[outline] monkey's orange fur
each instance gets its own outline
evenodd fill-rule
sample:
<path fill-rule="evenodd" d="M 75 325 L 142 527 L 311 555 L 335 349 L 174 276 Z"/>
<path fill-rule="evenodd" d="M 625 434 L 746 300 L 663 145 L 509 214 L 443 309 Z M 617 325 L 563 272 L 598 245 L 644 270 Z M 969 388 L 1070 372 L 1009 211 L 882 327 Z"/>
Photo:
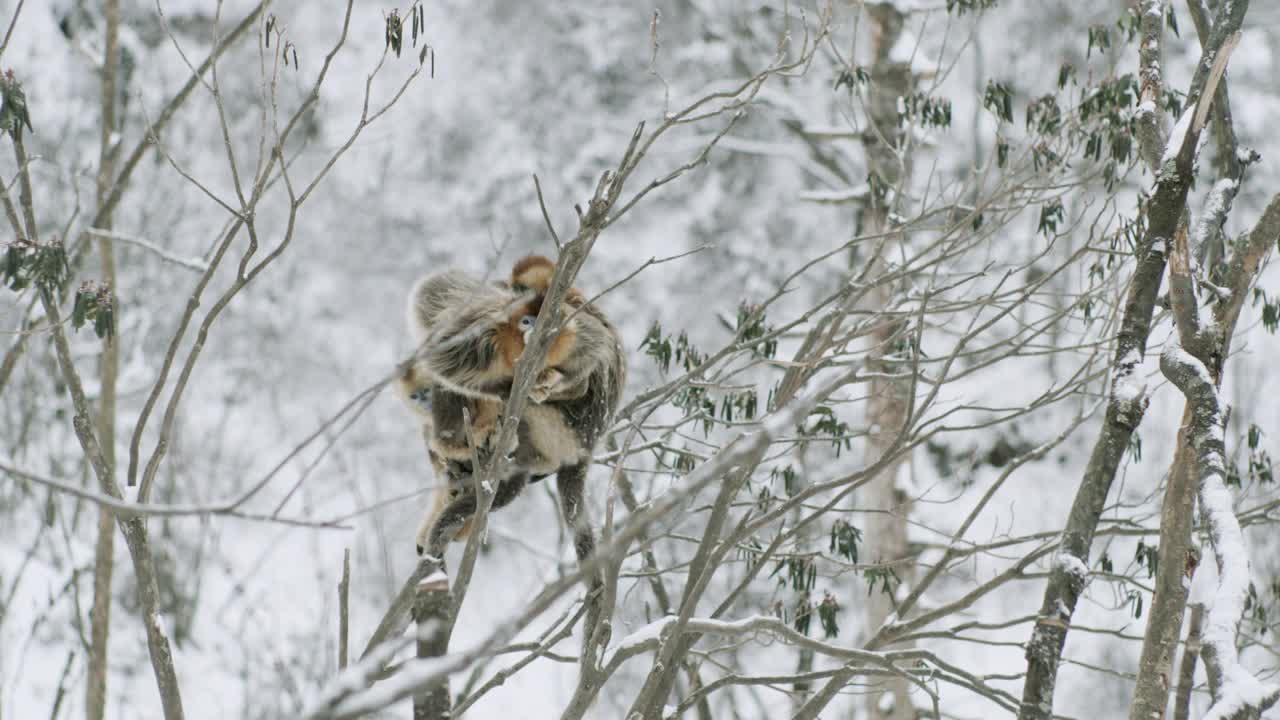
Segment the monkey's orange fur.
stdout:
<path fill-rule="evenodd" d="M 532 255 L 522 258 L 513 266 L 511 282 L 513 289 L 520 290 L 531 290 L 539 296 L 544 296 L 550 286 L 554 275 L 555 263 L 547 257 L 539 255 Z M 586 297 L 576 288 L 569 288 L 564 301 L 574 307 L 578 307 L 585 303 Z"/>
<path fill-rule="evenodd" d="M 495 343 L 498 349 L 507 374 L 513 373 L 516 362 L 522 354 L 525 348 L 524 334 L 520 328 L 520 321 L 526 317 L 537 318 L 542 306 L 542 297 L 538 296 L 516 308 L 509 316 L 507 320 L 499 325 L 495 337 Z M 553 367 L 565 361 L 573 350 L 576 332 L 575 326 L 570 324 L 561 329 L 552 342 L 544 362 L 544 367 Z"/>
<path fill-rule="evenodd" d="M 540 475 L 553 474 L 584 453 L 590 453 L 600 417 L 581 427 L 569 424 L 560 405 L 543 405 L 545 401 L 570 402 L 597 410 L 615 407 L 624 369 L 615 331 L 577 288 L 570 288 L 565 295 L 561 327 L 551 342 L 541 370 L 529 392 L 530 403 L 521 419 L 521 430 L 530 436 L 520 442 L 527 457 L 522 460 L 525 471 Z M 518 305 L 492 327 L 489 337 L 493 351 L 488 368 L 473 370 L 475 376 L 489 382 L 513 378 L 516 364 L 525 350 L 530 318 L 537 319 L 554 278 L 555 263 L 545 256 L 533 255 L 520 259 L 513 267 L 509 281 L 496 286 L 515 292 Z M 445 461 L 469 462 L 473 454 L 459 414 L 455 417 L 433 405 L 436 427 L 428 431 L 429 449 L 438 477 L 446 477 Z M 478 445 L 487 445 L 503 405 L 496 398 L 453 396 L 451 407 L 460 403 L 469 410 L 471 437 Z M 418 548 L 426 547 L 429 533 L 460 488 L 452 485 L 458 479 L 450 477 L 450 487 L 439 492 L 419 531 Z M 606 392 L 610 401 L 600 405 L 584 399 L 586 393 Z M 449 300 L 414 304 L 414 308 L 450 307 Z M 411 366 L 401 384 L 414 386 L 419 379 Z M 469 521 L 460 526 L 453 540 L 465 538 L 471 529 Z M 425 326 L 422 309 L 412 316 Z"/>

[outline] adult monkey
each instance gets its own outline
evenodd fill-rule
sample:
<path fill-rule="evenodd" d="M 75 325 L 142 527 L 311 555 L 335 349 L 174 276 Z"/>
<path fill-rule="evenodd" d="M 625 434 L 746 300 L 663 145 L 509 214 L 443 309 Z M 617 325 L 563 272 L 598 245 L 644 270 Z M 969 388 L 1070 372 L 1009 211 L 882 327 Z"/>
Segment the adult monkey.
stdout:
<path fill-rule="evenodd" d="M 433 455 L 433 464 L 448 477 L 448 493 L 438 510 L 429 512 L 418 539 L 418 550 L 439 557 L 449 541 L 467 530 L 476 509 L 476 498 L 470 478 L 469 454 L 459 458 L 437 458 L 442 439 L 467 441 L 461 408 L 473 418 L 472 437 L 478 439 L 476 419 L 485 433 L 492 429 L 486 405 L 509 394 L 515 364 L 553 278 L 554 264 L 547 258 L 533 255 L 516 263 L 509 283 L 489 285 L 457 271 L 435 274 L 417 283 L 410 295 L 410 331 L 421 342 L 431 343 L 401 379 L 401 393 L 419 410 L 428 392 L 431 422 L 426 429 Z M 616 412 L 625 380 L 625 361 L 617 331 L 604 314 L 575 289 L 568 292 L 562 309 L 565 319 L 553 343 L 518 426 L 518 440 L 507 477 L 501 478 L 491 506 L 498 509 L 515 499 L 529 481 L 555 473 L 562 515 L 573 532 L 576 556 L 581 564 L 595 551 L 594 535 L 585 511 L 585 482 L 596 443 Z M 592 583 L 594 590 L 601 582 L 597 572 Z"/>

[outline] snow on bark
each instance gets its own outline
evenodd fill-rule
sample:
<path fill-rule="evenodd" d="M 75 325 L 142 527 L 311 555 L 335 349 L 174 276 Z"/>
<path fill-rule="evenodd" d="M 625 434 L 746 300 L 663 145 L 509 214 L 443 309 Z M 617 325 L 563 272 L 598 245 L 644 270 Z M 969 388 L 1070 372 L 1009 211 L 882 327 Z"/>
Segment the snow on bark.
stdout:
<path fill-rule="evenodd" d="M 654 621 L 643 626 L 623 638 L 619 643 L 617 648 L 617 652 L 627 652 L 638 649 L 647 644 L 658 642 L 664 629 L 670 626 L 677 618 L 673 616 L 667 616 Z"/>
<path fill-rule="evenodd" d="M 1209 369 L 1171 338 L 1161 357 L 1162 371 L 1185 395 L 1193 410 L 1189 439 L 1196 454 L 1201 516 L 1208 533 L 1218 569 L 1217 587 L 1208 603 L 1208 611 L 1203 631 L 1203 653 L 1212 678 L 1215 673 L 1220 676 L 1213 703 L 1205 716 L 1206 720 L 1223 720 L 1245 717 L 1274 703 L 1280 695 L 1280 687 L 1262 683 L 1241 665 L 1235 644 L 1239 620 L 1242 615 L 1250 581 L 1248 550 L 1225 483 L 1222 402 Z"/>
<path fill-rule="evenodd" d="M 1160 162 L 1161 169 L 1175 160 L 1184 142 L 1186 135 L 1190 129 L 1196 110 L 1196 104 L 1192 103 L 1185 109 L 1171 132 Z"/>
<path fill-rule="evenodd" d="M 429 586 L 443 583 L 447 585 L 449 581 L 448 575 L 441 570 L 437 570 L 423 578 L 418 584 L 420 586 Z"/>
<path fill-rule="evenodd" d="M 1086 579 L 1089 573 L 1088 568 L 1082 560 L 1070 554 L 1058 552 L 1055 563 L 1066 572 L 1077 578 L 1082 582 Z"/>
<path fill-rule="evenodd" d="M 1209 604 L 1207 617 L 1202 633 L 1203 643 L 1211 648 L 1222 668 L 1223 676 L 1218 698 L 1205 716 L 1206 720 L 1231 717 L 1247 708 L 1262 708 L 1274 702 L 1280 693 L 1280 687 L 1262 683 L 1240 664 L 1235 643 L 1238 619 L 1242 616 L 1250 579 L 1250 572 L 1247 548 L 1221 472 L 1213 472 L 1201 478 L 1200 499 L 1204 523 L 1208 528 L 1219 571 L 1217 588 Z"/>
<path fill-rule="evenodd" d="M 767 632 L 778 625 L 777 618 L 765 615 L 756 615 L 738 620 L 727 621 L 710 618 L 692 618 L 685 625 L 701 634 L 718 634 L 732 636 L 751 631 Z M 661 640 L 663 632 L 676 624 L 678 617 L 673 615 L 664 617 L 642 626 L 622 639 L 617 646 L 617 653 L 626 654 L 649 647 L 656 647 Z"/>
<path fill-rule="evenodd" d="M 1147 395 L 1147 384 L 1144 380 L 1150 371 L 1144 368 L 1144 356 L 1137 347 L 1130 349 L 1116 364 L 1113 372 L 1112 389 L 1112 395 L 1113 401 L 1129 406 L 1144 403 Z"/>
<path fill-rule="evenodd" d="M 1192 235 L 1193 247 L 1197 247 L 1207 239 L 1213 228 L 1230 206 L 1230 202 L 1237 190 L 1238 183 L 1235 179 L 1225 178 L 1217 181 L 1211 189 L 1205 200 L 1201 216 L 1197 222 Z"/>

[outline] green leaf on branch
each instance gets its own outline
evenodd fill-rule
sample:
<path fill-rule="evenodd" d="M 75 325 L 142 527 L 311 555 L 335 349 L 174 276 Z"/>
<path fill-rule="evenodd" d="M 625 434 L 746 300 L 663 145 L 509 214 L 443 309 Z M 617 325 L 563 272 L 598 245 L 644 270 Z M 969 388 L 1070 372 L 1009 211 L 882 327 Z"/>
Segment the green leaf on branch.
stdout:
<path fill-rule="evenodd" d="M 839 611 L 840 607 L 835 597 L 829 592 L 824 591 L 823 600 L 819 603 L 817 608 L 821 625 L 824 632 L 825 638 L 830 639 L 838 636 L 839 628 L 836 619 L 836 613 Z"/>
<path fill-rule="evenodd" d="M 993 113 L 1001 122 L 1012 122 L 1013 117 L 1012 106 L 1012 93 L 1007 85 L 999 82 L 989 81 L 986 87 L 983 102 L 984 107 Z"/>
<path fill-rule="evenodd" d="M 95 334 L 100 338 L 109 338 L 113 336 L 114 326 L 113 301 L 110 286 L 92 281 L 87 281 L 80 286 L 75 295 L 71 320 L 73 328 L 77 330 L 87 322 L 92 322 Z"/>
<path fill-rule="evenodd" d="M 31 285 L 41 289 L 56 289 L 64 283 L 70 271 L 65 251 L 60 241 L 56 240 L 41 244 L 34 243 L 24 238 L 19 238 L 7 244 L 3 261 L 0 265 L 0 276 L 10 289 L 20 291 Z"/>
<path fill-rule="evenodd" d="M 29 130 L 34 131 L 30 118 L 26 96 L 21 84 L 11 69 L 6 71 L 0 79 L 0 131 L 16 137 L 21 131 L 24 126 Z"/>
<path fill-rule="evenodd" d="M 858 560 L 858 548 L 862 538 L 862 534 L 860 530 L 844 520 L 837 520 L 831 528 L 829 550 L 836 555 L 856 564 Z"/>

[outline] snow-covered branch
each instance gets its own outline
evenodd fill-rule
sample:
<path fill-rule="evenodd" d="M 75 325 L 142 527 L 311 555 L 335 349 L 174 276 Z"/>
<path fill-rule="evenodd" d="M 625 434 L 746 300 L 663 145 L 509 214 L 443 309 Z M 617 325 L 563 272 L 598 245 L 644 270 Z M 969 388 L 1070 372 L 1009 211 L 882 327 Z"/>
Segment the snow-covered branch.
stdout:
<path fill-rule="evenodd" d="M 1257 717 L 1280 698 L 1280 686 L 1262 683 L 1240 664 L 1235 638 L 1250 584 L 1248 550 L 1233 508 L 1231 496 L 1225 485 L 1226 469 L 1224 454 L 1222 404 L 1213 376 L 1204 364 L 1171 340 L 1161 356 L 1161 371 L 1186 397 L 1192 409 L 1192 423 L 1187 432 L 1196 456 L 1201 516 L 1212 546 L 1218 569 L 1218 586 L 1209 605 L 1203 632 L 1203 653 L 1215 701 L 1205 717 L 1214 720 L 1240 720 Z"/>

